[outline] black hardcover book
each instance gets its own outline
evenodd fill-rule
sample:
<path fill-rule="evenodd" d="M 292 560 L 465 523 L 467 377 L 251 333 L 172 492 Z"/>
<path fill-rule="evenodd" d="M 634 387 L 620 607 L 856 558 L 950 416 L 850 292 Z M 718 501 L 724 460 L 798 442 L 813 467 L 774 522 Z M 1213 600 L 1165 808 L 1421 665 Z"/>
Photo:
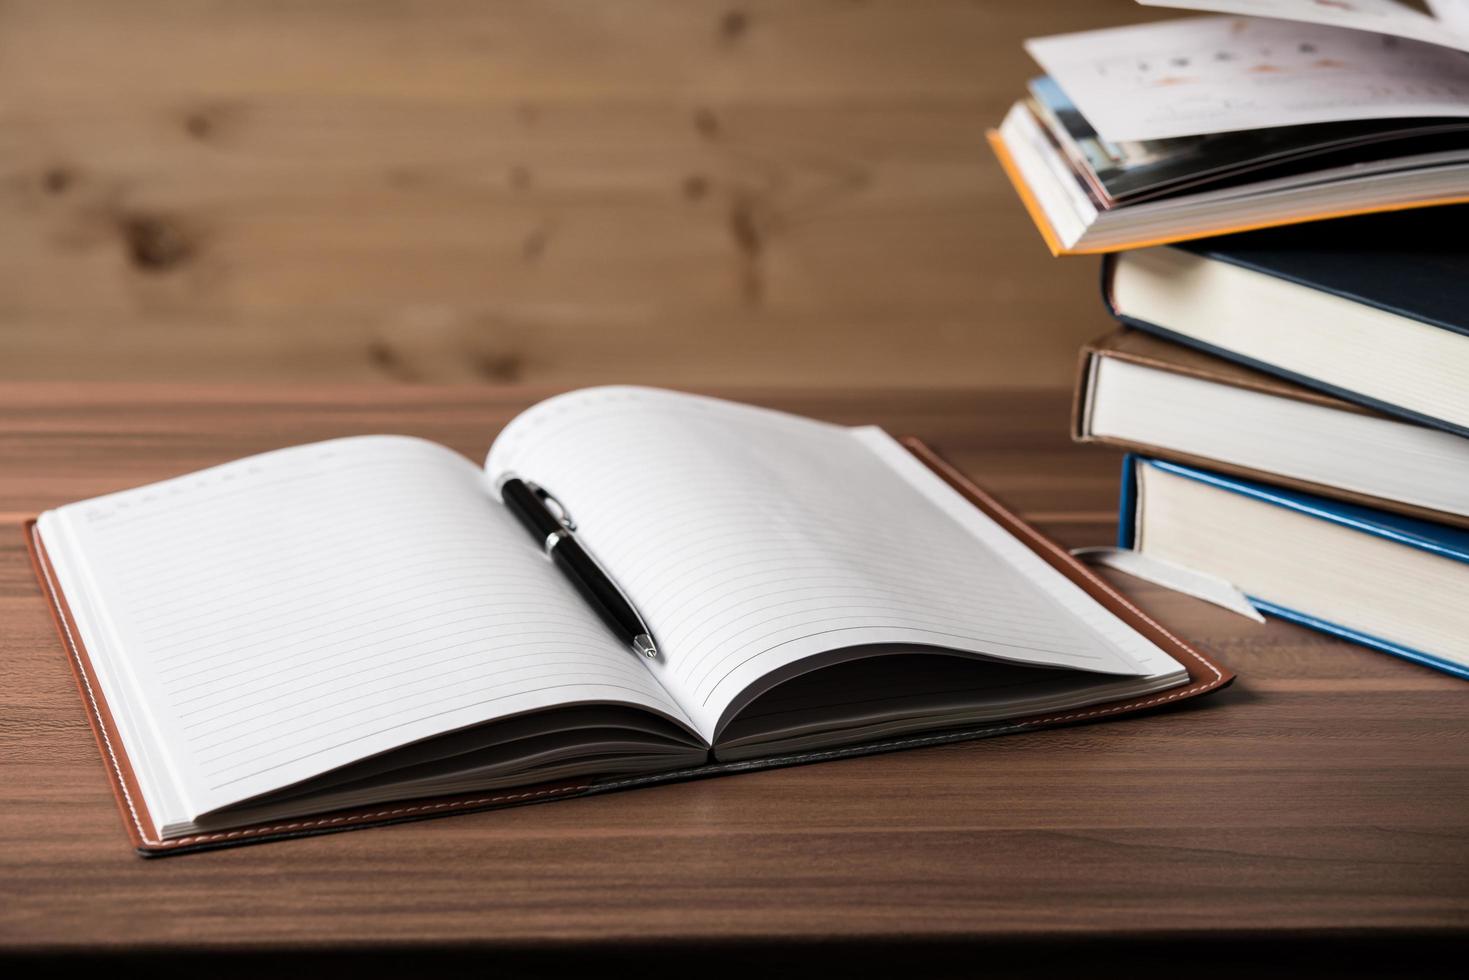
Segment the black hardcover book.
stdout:
<path fill-rule="evenodd" d="M 1469 436 L 1469 246 L 1463 233 L 1469 225 L 1469 205 L 1390 213 L 1258 231 L 1107 256 L 1103 266 L 1103 292 L 1110 310 L 1120 321 L 1370 407 Z"/>

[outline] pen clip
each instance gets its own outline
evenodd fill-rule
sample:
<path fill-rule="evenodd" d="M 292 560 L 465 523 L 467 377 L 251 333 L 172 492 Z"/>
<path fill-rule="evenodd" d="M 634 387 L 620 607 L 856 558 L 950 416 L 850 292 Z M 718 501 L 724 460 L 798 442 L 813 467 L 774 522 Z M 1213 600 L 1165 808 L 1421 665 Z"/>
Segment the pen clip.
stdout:
<path fill-rule="evenodd" d="M 558 499 L 538 484 L 531 481 L 524 481 L 526 485 L 531 491 L 546 507 L 549 513 L 568 531 L 576 531 L 576 523 L 564 506 Z"/>

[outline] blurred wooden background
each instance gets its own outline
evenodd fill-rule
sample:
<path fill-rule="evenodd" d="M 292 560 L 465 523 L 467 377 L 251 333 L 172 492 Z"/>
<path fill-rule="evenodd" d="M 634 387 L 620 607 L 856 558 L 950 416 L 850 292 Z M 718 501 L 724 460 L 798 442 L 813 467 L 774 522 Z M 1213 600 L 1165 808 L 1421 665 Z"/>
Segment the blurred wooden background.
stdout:
<path fill-rule="evenodd" d="M 1051 259 L 990 156 L 982 138 L 1036 71 L 1019 46 L 1025 36 L 1168 16 L 1121 0 L 869 0 L 544 0 L 540 2 L 247 2 L 4 0 L 0 23 L 0 378 L 638 382 L 677 384 L 1044 384 L 1069 382 L 1077 344 L 1104 328 L 1092 259 Z"/>

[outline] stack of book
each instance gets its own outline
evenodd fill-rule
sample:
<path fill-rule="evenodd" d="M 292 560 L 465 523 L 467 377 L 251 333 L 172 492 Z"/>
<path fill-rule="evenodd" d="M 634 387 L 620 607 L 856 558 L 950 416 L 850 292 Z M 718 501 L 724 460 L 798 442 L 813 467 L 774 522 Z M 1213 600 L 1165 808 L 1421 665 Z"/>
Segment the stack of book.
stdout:
<path fill-rule="evenodd" d="M 1436 118 L 1391 118 L 1381 104 L 1355 105 L 1358 121 L 1344 122 L 1360 74 L 1331 67 L 1281 67 L 1278 86 L 1198 93 L 1191 69 L 1253 59 L 1269 65 L 1305 50 L 1330 62 L 1343 34 L 1384 56 L 1375 72 L 1430 70 L 1421 51 L 1445 51 L 1469 67 L 1446 25 L 1441 48 L 1378 34 L 1272 20 L 1198 18 L 1030 43 L 1052 76 L 1035 82 L 992 139 L 1053 251 L 1103 250 L 1103 301 L 1121 328 L 1084 348 L 1076 390 L 1073 437 L 1126 450 L 1120 500 L 1120 545 L 1165 565 L 1204 573 L 1234 584 L 1260 610 L 1469 679 L 1469 243 L 1469 206 L 1439 206 L 1469 196 L 1469 133 L 1448 114 L 1469 115 L 1469 89 L 1448 83 L 1398 94 L 1439 98 Z M 1050 58 L 1064 48 L 1075 63 L 1089 44 L 1101 53 L 1096 77 L 1164 73 L 1133 103 L 1174 130 L 1153 142 L 1111 141 L 1072 78 Z M 1128 37 L 1162 30 L 1175 41 L 1198 29 L 1209 39 L 1270 35 L 1274 47 L 1139 49 Z M 1309 103 L 1296 77 L 1343 70 L 1332 119 L 1302 113 Z M 1015 142 L 1018 132 L 1053 154 L 1040 187 Z M 1085 230 L 1065 223 L 1061 201 L 1085 202 L 1095 217 Z M 1116 190 L 1152 182 L 1149 203 L 1132 206 Z M 1387 87 L 1364 83 L 1358 103 L 1387 100 Z M 1343 154 L 1356 163 L 1322 169 L 1321 160 Z M 1244 116 L 1267 128 L 1242 132 L 1231 128 Z M 1260 113 L 1273 105 L 1295 113 L 1284 120 Z M 1125 115 L 1125 107 L 1104 103 L 1098 116 Z M 1254 174 L 1279 169 L 1263 192 Z M 1153 175 L 1167 171 L 1170 190 L 1158 191 Z M 1296 11 L 1303 5 L 1274 0 L 1271 9 Z M 1341 211 L 1381 213 L 1323 221 Z M 1192 177 L 1177 177 L 1185 157 Z M 1073 139 L 1090 132 L 1089 150 Z M 1396 176 L 1362 183 L 1363 174 Z"/>

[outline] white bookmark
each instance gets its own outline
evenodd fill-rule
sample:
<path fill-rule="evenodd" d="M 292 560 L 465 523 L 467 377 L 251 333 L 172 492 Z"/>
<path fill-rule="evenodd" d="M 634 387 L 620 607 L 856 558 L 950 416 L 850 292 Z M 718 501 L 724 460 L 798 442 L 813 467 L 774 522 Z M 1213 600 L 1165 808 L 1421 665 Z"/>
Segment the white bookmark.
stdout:
<path fill-rule="evenodd" d="M 1263 624 L 1266 620 L 1255 608 L 1241 590 L 1225 579 L 1141 554 L 1132 550 L 1113 547 L 1085 547 L 1072 549 L 1071 554 L 1089 564 L 1105 566 L 1177 592 L 1192 596 Z"/>

